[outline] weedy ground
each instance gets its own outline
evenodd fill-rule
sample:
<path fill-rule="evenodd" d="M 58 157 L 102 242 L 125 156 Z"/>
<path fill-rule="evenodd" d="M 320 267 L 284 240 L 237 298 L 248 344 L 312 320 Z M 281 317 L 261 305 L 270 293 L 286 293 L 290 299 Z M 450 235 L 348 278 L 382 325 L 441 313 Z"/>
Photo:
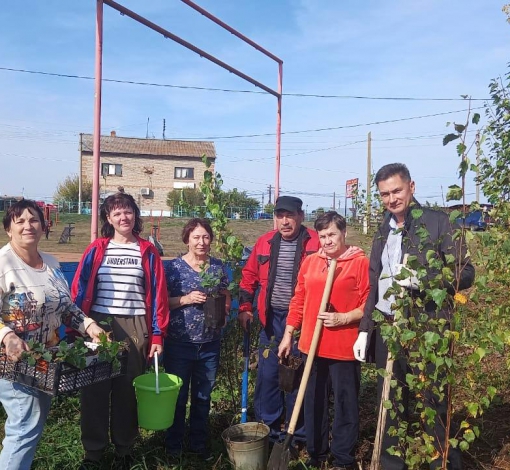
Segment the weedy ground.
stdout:
<path fill-rule="evenodd" d="M 239 422 L 240 412 L 239 393 L 242 364 L 242 334 L 236 325 L 225 337 L 223 361 L 213 399 L 210 420 L 212 461 L 204 462 L 191 455 L 184 454 L 180 461 L 170 461 L 165 454 L 164 432 L 151 432 L 142 430 L 134 450 L 133 470 L 232 470 L 221 436 L 222 432 L 230 426 Z M 510 470 L 510 377 L 506 356 L 493 359 L 484 372 L 487 379 L 498 384 L 498 393 L 490 409 L 477 420 L 482 433 L 464 456 L 466 470 Z M 78 469 L 84 453 L 80 441 L 80 413 L 79 398 L 75 396 L 55 398 L 33 465 L 33 470 Z M 90 216 L 62 215 L 60 224 L 54 227 L 49 240 L 41 239 L 40 250 L 49 252 L 58 253 L 61 260 L 77 261 L 90 241 Z M 357 457 L 363 469 L 368 469 L 376 427 L 376 372 L 373 366 L 363 365 L 360 402 L 360 434 Z M 160 226 L 160 238 L 166 256 L 174 257 L 185 252 L 186 248 L 181 239 L 181 231 L 186 221 L 179 219 L 162 219 Z M 234 233 L 239 236 L 247 246 L 251 246 L 259 236 L 272 228 L 272 220 L 260 220 L 252 221 L 236 220 L 231 222 Z M 369 253 L 371 238 L 363 235 L 355 228 L 348 227 L 347 243 L 360 245 Z M 255 352 L 257 331 L 252 331 L 252 369 L 250 373 L 250 406 L 252 402 L 256 370 Z M 69 244 L 57 244 L 62 228 L 69 222 L 75 223 L 74 236 Z M 99 470 L 116 469 L 113 448 L 109 448 Z M 289 469 L 305 469 L 306 452 L 302 451 L 299 459 L 290 462 Z M 466 327 L 475 328 L 478 320 L 474 305 L 466 321 Z M 3 438 L 3 424 L 6 418 L 5 413 L 0 406 L 0 439 Z M 150 235 L 152 221 L 146 217 L 143 236 Z M 3 231 L 0 235 L 0 247 L 9 240 Z M 461 397 L 465 390 L 457 389 L 455 395 Z M 253 409 L 249 407 L 249 419 L 253 419 Z M 458 416 L 462 416 L 462 410 L 457 410 Z M 313 222 L 308 222 L 307 226 L 313 226 Z"/>

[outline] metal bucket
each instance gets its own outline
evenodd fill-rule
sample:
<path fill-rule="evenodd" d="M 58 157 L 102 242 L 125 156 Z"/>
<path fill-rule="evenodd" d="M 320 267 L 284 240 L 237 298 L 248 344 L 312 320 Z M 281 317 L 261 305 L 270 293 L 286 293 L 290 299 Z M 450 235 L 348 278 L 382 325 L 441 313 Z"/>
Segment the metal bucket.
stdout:
<path fill-rule="evenodd" d="M 229 459 L 235 470 L 266 470 L 268 458 L 269 438 L 270 428 L 265 424 L 254 422 L 249 422 L 232 426 L 223 431 L 222 437 L 229 455 Z"/>

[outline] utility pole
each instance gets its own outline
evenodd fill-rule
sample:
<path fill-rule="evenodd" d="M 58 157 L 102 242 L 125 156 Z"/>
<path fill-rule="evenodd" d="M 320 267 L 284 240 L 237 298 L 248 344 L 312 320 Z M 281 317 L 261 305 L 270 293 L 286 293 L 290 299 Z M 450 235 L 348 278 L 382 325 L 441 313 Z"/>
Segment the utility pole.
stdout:
<path fill-rule="evenodd" d="M 272 188 L 271 183 L 268 187 L 268 204 L 271 204 L 272 192 Z"/>
<path fill-rule="evenodd" d="M 336 204 L 336 195 L 334 191 L 333 196 L 333 200 L 332 209 L 335 210 Z"/>
<path fill-rule="evenodd" d="M 162 134 L 163 140 L 166 140 L 165 136 L 166 126 L 166 121 L 167 120 L 163 119 L 163 130 Z"/>
<path fill-rule="evenodd" d="M 82 170 L 83 162 L 82 164 L 83 150 L 83 133 L 80 133 L 80 146 L 79 165 L 78 186 L 78 214 L 81 214 L 82 198 Z"/>
<path fill-rule="evenodd" d="M 476 199 L 477 203 L 480 203 L 480 190 L 479 175 L 480 153 L 480 132 L 478 129 L 476 136 L 475 145 L 476 143 L 476 164 L 477 168 L 476 175 Z"/>
<path fill-rule="evenodd" d="M 366 223 L 364 229 L 364 233 L 367 234 L 370 226 L 371 212 L 371 152 L 371 132 L 368 133 L 367 150 L 367 190 L 366 213 L 366 219 L 365 217 Z"/>

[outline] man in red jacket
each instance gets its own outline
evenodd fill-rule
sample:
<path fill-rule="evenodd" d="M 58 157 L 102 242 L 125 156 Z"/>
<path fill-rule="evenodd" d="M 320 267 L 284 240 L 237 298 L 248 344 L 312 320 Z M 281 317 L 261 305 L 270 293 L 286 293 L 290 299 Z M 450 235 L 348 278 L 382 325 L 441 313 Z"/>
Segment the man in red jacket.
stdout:
<path fill-rule="evenodd" d="M 258 315 L 263 328 L 260 332 L 258 369 L 254 400 L 255 420 L 267 424 L 271 430 L 270 437 L 271 441 L 282 441 L 285 435 L 280 426 L 284 408 L 286 408 L 285 422 L 287 427 L 296 398 L 297 390 L 285 396 L 278 386 L 278 346 L 283 337 L 290 300 L 293 295 L 297 280 L 297 274 L 304 258 L 319 249 L 319 243 L 317 233 L 302 226 L 304 215 L 301 198 L 289 196 L 282 196 L 277 199 L 275 206 L 275 214 L 277 229 L 262 235 L 257 241 L 243 269 L 240 287 L 240 299 L 239 320 L 243 328 L 247 328 L 247 322 L 253 320 L 253 309 L 255 294 L 258 288 L 257 305 Z M 294 431 L 295 441 L 305 443 L 305 436 L 302 415 Z M 295 344 L 292 353 L 299 356 L 300 354 Z M 267 349 L 271 350 L 269 355 L 263 353 Z"/>

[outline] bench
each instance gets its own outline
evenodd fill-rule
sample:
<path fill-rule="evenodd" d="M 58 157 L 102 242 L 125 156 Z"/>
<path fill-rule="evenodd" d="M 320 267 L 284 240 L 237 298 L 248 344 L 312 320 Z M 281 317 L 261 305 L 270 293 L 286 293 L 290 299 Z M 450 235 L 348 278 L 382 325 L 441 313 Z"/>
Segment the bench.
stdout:
<path fill-rule="evenodd" d="M 71 233 L 75 229 L 75 224 L 71 222 L 72 223 L 68 223 L 68 226 L 64 228 L 61 235 L 58 243 L 60 244 L 69 243 L 71 242 L 71 237 L 75 235 Z"/>

